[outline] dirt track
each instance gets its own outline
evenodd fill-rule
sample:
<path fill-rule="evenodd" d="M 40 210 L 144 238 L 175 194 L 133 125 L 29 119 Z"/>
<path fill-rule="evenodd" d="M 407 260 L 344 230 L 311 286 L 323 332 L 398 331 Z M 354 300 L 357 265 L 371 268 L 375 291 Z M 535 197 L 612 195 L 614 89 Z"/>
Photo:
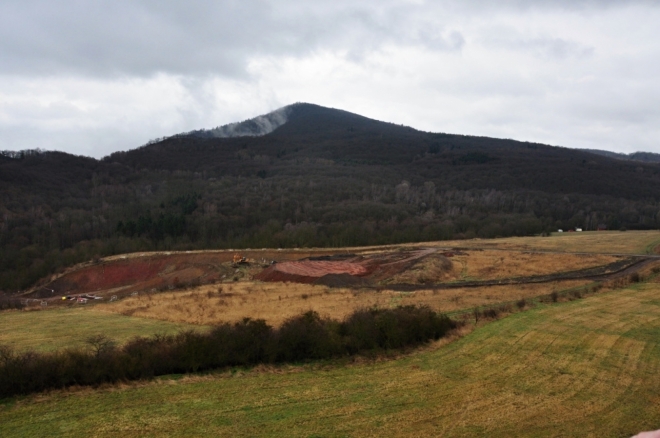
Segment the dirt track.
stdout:
<path fill-rule="evenodd" d="M 647 257 L 641 256 L 628 259 L 599 267 L 549 275 L 512 278 L 500 280 L 466 281 L 462 282 L 428 284 L 424 285 L 398 284 L 388 285 L 388 289 L 399 291 L 411 291 L 429 289 L 475 288 L 482 287 L 521 284 L 546 283 L 550 282 L 568 280 L 578 280 L 583 279 L 595 281 L 602 281 L 615 279 L 624 277 L 636 272 L 649 265 L 660 260 L 656 257 Z"/>

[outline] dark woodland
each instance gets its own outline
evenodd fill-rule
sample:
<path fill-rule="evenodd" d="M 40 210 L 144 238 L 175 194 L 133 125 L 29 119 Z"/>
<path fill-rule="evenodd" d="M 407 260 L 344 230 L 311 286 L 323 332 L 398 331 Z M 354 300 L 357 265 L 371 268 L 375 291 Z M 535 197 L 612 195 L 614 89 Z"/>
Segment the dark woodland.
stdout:
<path fill-rule="evenodd" d="M 113 254 L 147 250 L 183 250 L 213 248 L 333 247 L 452 239 L 485 238 L 542 234 L 558 228 L 593 230 L 604 224 L 608 229 L 651 229 L 660 227 L 660 166 L 652 156 L 610 156 L 587 151 L 500 139 L 424 132 L 306 103 L 288 106 L 288 122 L 266 135 L 248 137 L 214 138 L 199 131 L 154 141 L 138 149 L 115 153 L 100 160 L 58 152 L 30 151 L 0 153 L 0 291 L 15 293 L 31 286 L 39 279 L 79 262 Z"/>

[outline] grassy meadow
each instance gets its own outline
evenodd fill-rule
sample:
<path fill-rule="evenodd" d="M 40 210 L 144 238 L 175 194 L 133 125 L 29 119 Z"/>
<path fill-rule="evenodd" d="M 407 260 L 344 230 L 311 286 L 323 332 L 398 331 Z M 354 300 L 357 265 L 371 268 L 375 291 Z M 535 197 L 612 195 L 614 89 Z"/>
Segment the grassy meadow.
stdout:
<path fill-rule="evenodd" d="M 135 336 L 149 336 L 157 333 L 172 334 L 180 330 L 190 329 L 195 327 L 184 323 L 176 323 L 103 312 L 94 312 L 91 308 L 56 309 L 37 311 L 9 311 L 0 313 L 0 344 L 8 345 L 18 350 L 53 351 L 61 348 L 81 346 L 85 344 L 85 339 L 92 335 L 103 334 L 116 341 L 121 343 Z"/>
<path fill-rule="evenodd" d="M 458 437 L 565 436 L 626 437 L 642 430 L 660 427 L 660 283 L 648 282 L 570 302 L 540 306 L 479 327 L 450 344 L 431 346 L 395 360 L 359 361 L 347 365 L 334 362 L 276 368 L 262 368 L 180 378 L 166 378 L 155 382 L 105 388 L 52 393 L 5 401 L 0 407 L 0 436 L 308 436 L 454 436 Z"/>

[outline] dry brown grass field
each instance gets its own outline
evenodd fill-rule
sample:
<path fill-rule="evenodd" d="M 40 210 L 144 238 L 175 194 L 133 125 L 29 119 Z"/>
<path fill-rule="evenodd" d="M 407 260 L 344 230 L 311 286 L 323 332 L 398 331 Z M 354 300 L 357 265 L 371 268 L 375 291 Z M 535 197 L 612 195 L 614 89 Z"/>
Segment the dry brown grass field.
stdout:
<path fill-rule="evenodd" d="M 453 312 L 458 310 L 534 297 L 589 284 L 585 279 L 549 283 L 494 286 L 481 288 L 432 289 L 409 292 L 399 292 L 388 290 L 333 288 L 305 284 L 281 283 L 243 282 L 200 287 L 192 291 L 140 295 L 104 305 L 93 306 L 94 312 L 109 312 L 174 322 L 206 325 L 238 321 L 246 317 L 265 319 L 271 325 L 278 326 L 287 319 L 310 310 L 317 311 L 320 315 L 338 319 L 342 319 L 357 309 L 374 307 L 387 308 L 403 305 L 427 305 L 440 312 Z"/>
<path fill-rule="evenodd" d="M 583 269 L 604 265 L 614 262 L 620 258 L 610 255 L 554 254 L 517 251 L 469 250 L 463 255 L 459 255 L 451 258 L 456 280 L 487 280 L 550 274 Z"/>
<path fill-rule="evenodd" d="M 518 237 L 494 239 L 478 239 L 455 241 L 432 242 L 428 245 L 439 247 L 490 248 L 529 251 L 553 251 L 583 253 L 618 254 L 647 254 L 660 244 L 660 231 L 652 230 L 650 231 L 610 231 L 574 232 L 554 233 L 550 236 L 544 237 L 539 236 L 533 237 Z"/>

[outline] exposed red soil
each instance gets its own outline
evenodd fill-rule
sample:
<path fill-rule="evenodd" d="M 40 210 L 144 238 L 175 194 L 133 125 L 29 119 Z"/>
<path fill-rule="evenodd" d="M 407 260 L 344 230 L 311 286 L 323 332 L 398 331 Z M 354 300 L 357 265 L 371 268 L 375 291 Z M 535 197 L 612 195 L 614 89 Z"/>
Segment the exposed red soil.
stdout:
<path fill-rule="evenodd" d="M 125 293 L 138 290 L 146 290 L 188 284 L 192 282 L 212 282 L 220 279 L 231 271 L 229 267 L 223 265 L 225 257 L 210 256 L 199 254 L 180 254 L 166 255 L 162 254 L 137 257 L 116 258 L 93 265 L 84 266 L 66 273 L 30 295 L 37 297 L 59 296 L 95 292 L 111 291 L 120 289 Z"/>
<path fill-rule="evenodd" d="M 190 284 L 204 284 L 233 279 L 237 272 L 231 261 L 236 253 L 253 261 L 244 272 L 249 279 L 253 273 L 255 279 L 266 281 L 286 281 L 304 283 L 313 283 L 329 275 L 324 281 L 361 284 L 395 275 L 411 266 L 420 259 L 437 250 L 431 249 L 348 255 L 345 251 L 335 250 L 316 251 L 302 250 L 275 251 L 271 250 L 187 252 L 167 253 L 142 253 L 111 257 L 98 263 L 78 266 L 38 288 L 25 297 L 45 299 L 89 293 L 104 295 L 125 295 L 135 291 L 144 291 L 183 286 Z M 278 262 L 260 272 L 261 266 L 266 266 L 273 261 Z"/>
<path fill-rule="evenodd" d="M 246 251 L 224 251 L 157 253 L 140 253 L 109 257 L 96 264 L 87 264 L 78 266 L 29 293 L 26 297 L 37 298 L 51 298 L 88 293 L 127 294 L 133 291 L 141 291 L 197 283 L 210 283 L 232 278 L 235 272 L 232 262 L 235 253 L 253 260 L 252 267 L 266 265 L 273 261 L 285 261 L 325 255 L 329 256 L 343 252 L 336 250 L 315 251 L 301 250 L 278 251 L 274 250 L 248 250 Z"/>
<path fill-rule="evenodd" d="M 298 261 L 284 262 L 271 266 L 255 276 L 255 279 L 262 281 L 288 281 L 300 283 L 312 283 L 324 276 L 330 274 L 346 274 L 354 276 L 363 276 L 369 274 L 370 270 L 365 266 L 359 263 L 346 261 L 308 261 Z"/>
<path fill-rule="evenodd" d="M 369 277 L 375 279 L 382 279 L 396 274 L 408 268 L 418 260 L 436 251 L 432 249 L 425 249 L 401 252 L 376 254 L 364 257 L 355 257 L 351 259 L 342 261 L 326 260 L 307 260 L 279 263 L 268 268 L 256 275 L 255 279 L 263 281 L 287 281 L 301 283 L 313 283 L 325 276 L 343 274 L 358 277 Z"/>

